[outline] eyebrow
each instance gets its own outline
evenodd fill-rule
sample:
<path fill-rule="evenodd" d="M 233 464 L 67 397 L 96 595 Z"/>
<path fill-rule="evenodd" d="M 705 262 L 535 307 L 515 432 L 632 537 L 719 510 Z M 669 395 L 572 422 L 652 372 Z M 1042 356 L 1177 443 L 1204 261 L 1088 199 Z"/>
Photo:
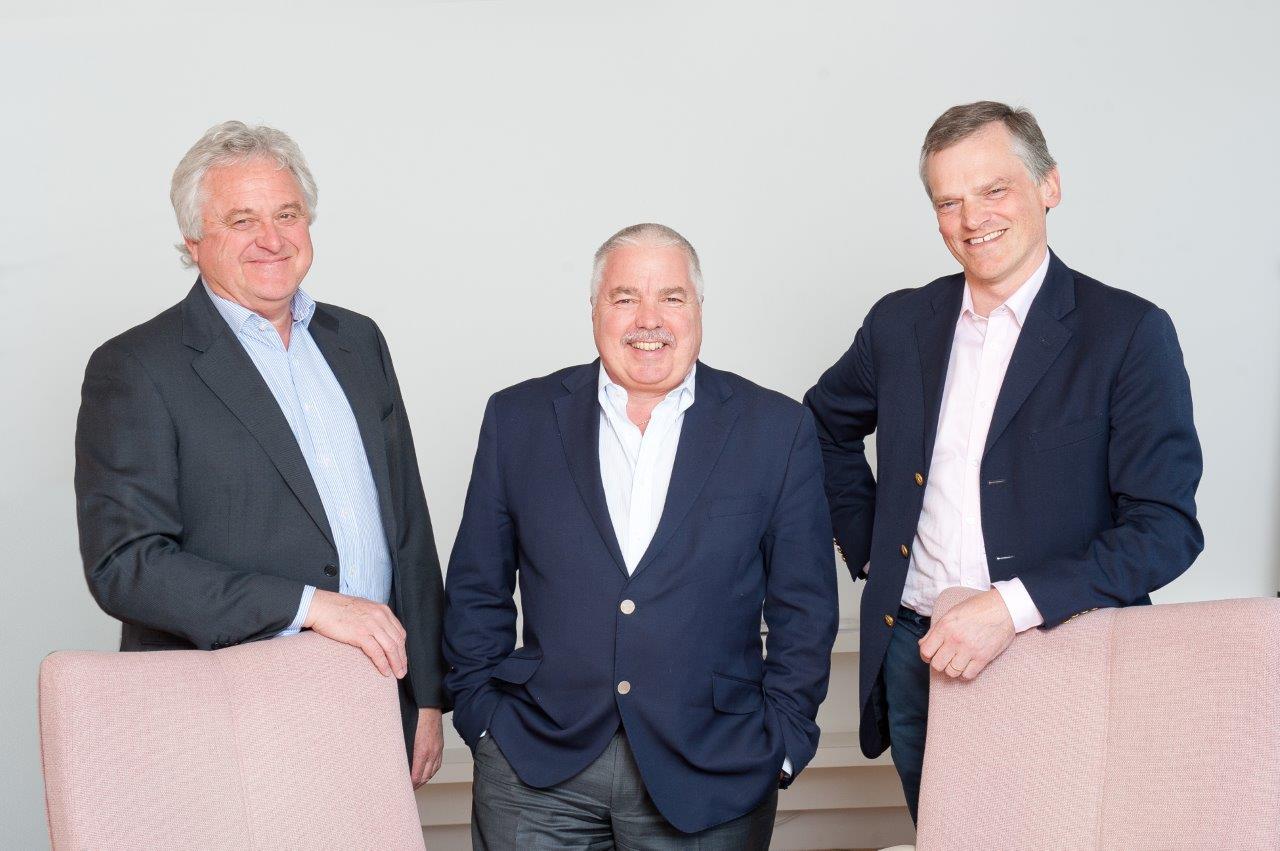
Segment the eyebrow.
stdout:
<path fill-rule="evenodd" d="M 681 295 L 686 295 L 687 291 L 685 287 L 681 286 L 676 286 L 672 287 L 668 287 L 664 288 L 659 291 L 659 296 L 665 296 L 678 294 Z"/>
<path fill-rule="evenodd" d="M 635 296 L 639 294 L 635 288 L 627 286 L 623 286 L 621 287 L 615 287 L 608 292 L 608 297 L 611 299 L 621 295 L 626 295 Z"/>
<path fill-rule="evenodd" d="M 246 215 L 253 216 L 260 215 L 257 210 L 249 208 L 238 208 L 227 212 L 222 218 L 226 220 L 239 216 Z M 296 202 L 289 202 L 282 205 L 276 209 L 274 215 L 282 212 L 289 211 L 301 213 L 303 210 L 302 205 Z"/>

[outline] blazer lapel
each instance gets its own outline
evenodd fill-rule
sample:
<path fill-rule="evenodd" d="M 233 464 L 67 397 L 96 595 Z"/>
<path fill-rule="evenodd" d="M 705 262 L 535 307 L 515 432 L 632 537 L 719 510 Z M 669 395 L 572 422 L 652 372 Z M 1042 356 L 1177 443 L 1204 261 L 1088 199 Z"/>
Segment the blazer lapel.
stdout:
<path fill-rule="evenodd" d="M 392 503 L 386 445 L 381 424 L 384 408 L 390 409 L 389 393 L 379 395 L 375 388 L 385 385 L 380 373 L 369 368 L 341 331 L 338 318 L 318 305 L 308 329 L 343 390 L 354 415 L 377 491 L 381 517 L 390 552 L 395 560 L 397 534 Z"/>
<path fill-rule="evenodd" d="M 924 450 L 923 461 L 925 473 L 929 469 L 939 421 L 941 404 L 955 330 L 963 299 L 964 275 L 952 276 L 931 302 L 931 312 L 916 321 L 915 332 L 922 370 L 924 405 Z"/>
<path fill-rule="evenodd" d="M 231 411 L 257 441 L 330 544 L 334 546 L 334 539 L 318 492 L 293 433 L 270 390 L 249 357 L 208 298 L 201 284 L 197 283 L 183 304 L 183 343 L 202 352 L 192 360 L 193 369 L 210 389 Z"/>
<path fill-rule="evenodd" d="M 595 378 L 600 367 L 598 360 L 570 374 L 563 382 L 569 393 L 556 399 L 554 404 L 564 452 L 569 469 L 582 499 L 599 533 L 619 569 L 626 576 L 626 567 L 606 503 L 599 460 L 599 428 L 600 412 Z"/>
<path fill-rule="evenodd" d="M 685 414 L 664 509 L 654 536 L 632 575 L 638 575 L 659 555 L 691 509 L 717 463 L 732 428 L 742 410 L 741 398 L 735 399 L 730 386 L 718 372 L 699 362 L 695 379 L 695 401 Z"/>
<path fill-rule="evenodd" d="M 1074 308 L 1074 277 L 1068 268 L 1051 252 L 1050 262 L 1045 281 L 1031 306 L 1011 357 L 993 413 L 984 451 L 989 450 L 1005 430 L 1035 387 L 1066 345 L 1072 333 L 1059 320 Z"/>

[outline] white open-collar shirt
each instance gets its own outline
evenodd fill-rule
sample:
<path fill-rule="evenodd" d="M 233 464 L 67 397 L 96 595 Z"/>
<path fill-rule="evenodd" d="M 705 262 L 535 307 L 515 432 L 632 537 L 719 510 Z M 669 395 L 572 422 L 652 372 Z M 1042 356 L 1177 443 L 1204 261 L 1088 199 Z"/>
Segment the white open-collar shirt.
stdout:
<path fill-rule="evenodd" d="M 1028 280 L 986 318 L 975 313 L 970 286 L 967 280 L 949 361 L 929 476 L 902 598 L 903 606 L 930 617 L 938 594 L 947 587 L 961 586 L 982 590 L 995 587 L 1008 608 L 1017 633 L 1043 623 L 1043 618 L 1020 579 L 991 582 L 981 520 L 980 469 L 992 414 L 1012 354 L 1031 305 L 1045 280 L 1050 259 L 1047 250 L 1044 260 Z"/>

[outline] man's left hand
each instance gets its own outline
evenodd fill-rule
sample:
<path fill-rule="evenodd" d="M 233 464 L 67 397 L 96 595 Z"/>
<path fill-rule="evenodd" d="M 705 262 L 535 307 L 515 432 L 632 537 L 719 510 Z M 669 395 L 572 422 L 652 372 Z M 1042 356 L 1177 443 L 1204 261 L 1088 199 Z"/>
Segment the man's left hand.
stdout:
<path fill-rule="evenodd" d="M 1010 645 L 1016 634 L 1011 616 L 999 592 L 993 588 L 955 606 L 939 619 L 932 622 L 930 630 L 919 642 L 921 658 L 935 670 L 951 677 L 972 680 Z"/>
<path fill-rule="evenodd" d="M 420 708 L 413 749 L 413 755 L 411 767 L 411 777 L 414 789 L 419 788 L 431 779 L 441 767 L 443 754 L 442 710 L 435 708 Z"/>

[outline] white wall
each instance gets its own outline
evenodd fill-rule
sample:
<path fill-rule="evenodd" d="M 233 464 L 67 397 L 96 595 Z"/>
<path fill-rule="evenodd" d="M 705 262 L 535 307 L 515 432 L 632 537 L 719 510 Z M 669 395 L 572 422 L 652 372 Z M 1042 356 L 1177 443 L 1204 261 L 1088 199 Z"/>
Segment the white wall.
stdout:
<path fill-rule="evenodd" d="M 841 353 L 878 295 L 954 271 L 915 175 L 915 155 L 926 127 L 945 106 L 986 97 L 1032 106 L 1062 167 L 1065 202 L 1051 215 L 1051 245 L 1075 268 L 1153 299 L 1171 312 L 1184 344 L 1207 466 L 1200 499 L 1208 549 L 1191 571 L 1158 596 L 1165 601 L 1276 593 L 1280 555 L 1280 342 L 1280 250 L 1277 246 L 1278 12 L 1274 3 L 1082 3 L 1009 7 L 946 3 L 552 2 L 355 3 L 302 13 L 263 3 L 177 4 L 61 2 L 0 4 L 0 293 L 6 331 L 0 338 L 0 520 L 3 542 L 0 846 L 36 847 L 44 838 L 34 681 L 39 659 L 54 648 L 112 648 L 118 629 L 89 599 L 78 562 L 72 485 L 72 440 L 82 368 L 95 345 L 180 299 L 192 281 L 169 246 L 178 238 L 166 195 L 171 168 L 206 127 L 231 116 L 290 131 L 306 151 L 321 188 L 316 262 L 305 286 L 317 297 L 373 314 L 391 342 L 415 427 L 441 552 L 447 555 L 456 529 L 484 398 L 506 384 L 593 357 L 585 292 L 591 250 L 618 226 L 648 219 L 679 227 L 702 251 L 708 283 L 705 360 L 797 396 Z"/>

